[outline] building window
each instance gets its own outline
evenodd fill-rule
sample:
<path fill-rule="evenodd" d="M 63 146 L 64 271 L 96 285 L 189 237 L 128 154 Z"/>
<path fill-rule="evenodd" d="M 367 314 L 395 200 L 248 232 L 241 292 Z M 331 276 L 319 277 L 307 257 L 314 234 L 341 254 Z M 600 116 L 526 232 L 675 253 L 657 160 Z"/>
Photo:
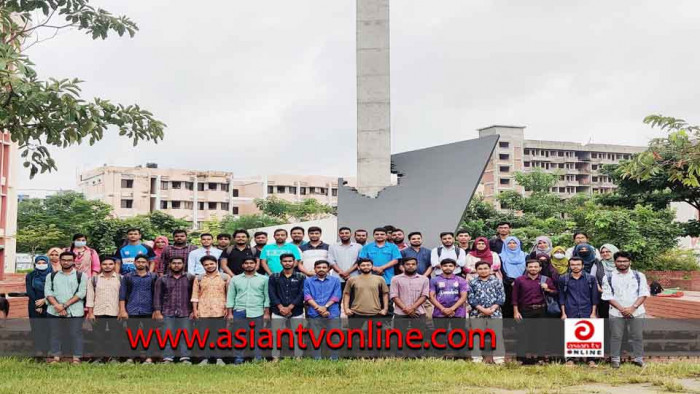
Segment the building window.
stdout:
<path fill-rule="evenodd" d="M 185 182 L 185 189 L 187 190 L 191 190 L 189 191 L 193 190 L 193 187 L 194 183 L 192 182 Z"/>
<path fill-rule="evenodd" d="M 208 189 L 214 191 L 218 190 L 217 189 L 217 183 L 208 183 Z"/>
<path fill-rule="evenodd" d="M 302 195 L 306 195 L 307 191 L 307 188 L 305 187 L 300 187 L 300 194 Z"/>
<path fill-rule="evenodd" d="M 193 202 L 191 201 L 185 201 L 184 204 L 184 208 L 187 209 L 193 209 Z"/>
<path fill-rule="evenodd" d="M 229 190 L 229 184 L 225 183 L 221 183 L 221 191 L 225 191 L 228 192 Z"/>
<path fill-rule="evenodd" d="M 239 214 L 239 208 L 235 206 L 232 209 L 232 214 L 237 215 Z"/>
<path fill-rule="evenodd" d="M 564 187 L 560 187 L 559 190 L 560 193 L 564 193 L 566 189 Z"/>
<path fill-rule="evenodd" d="M 237 189 L 233 189 L 232 192 L 232 196 L 235 197 L 239 197 L 239 190 Z"/>
<path fill-rule="evenodd" d="M 229 203 L 222 202 L 220 205 L 222 211 L 228 211 L 229 209 Z"/>
<path fill-rule="evenodd" d="M 292 194 L 296 195 L 297 193 L 297 187 L 295 186 L 290 186 L 289 188 L 289 192 Z"/>
<path fill-rule="evenodd" d="M 524 154 L 526 155 L 530 155 L 531 152 L 530 149 L 524 149 Z"/>
<path fill-rule="evenodd" d="M 503 185 L 510 185 L 510 179 L 506 178 L 501 178 L 500 180 L 500 184 Z"/>
<path fill-rule="evenodd" d="M 598 182 L 598 177 L 592 177 L 592 182 Z"/>
<path fill-rule="evenodd" d="M 594 159 L 598 157 L 597 153 L 591 153 L 591 158 L 595 158 Z"/>
<path fill-rule="evenodd" d="M 121 188 L 125 188 L 129 189 L 133 188 L 133 179 L 122 179 L 121 182 Z"/>
<path fill-rule="evenodd" d="M 320 193 L 324 195 L 328 194 L 327 193 L 327 188 L 320 188 Z"/>
<path fill-rule="evenodd" d="M 122 199 L 121 202 L 121 208 L 129 209 L 133 208 L 133 200 L 131 199 Z"/>
<path fill-rule="evenodd" d="M 274 186 L 268 186 L 267 190 L 268 194 L 274 194 Z"/>
<path fill-rule="evenodd" d="M 285 186 L 278 186 L 276 187 L 277 193 L 284 194 L 285 192 Z"/>
<path fill-rule="evenodd" d="M 160 204 L 160 208 L 164 210 L 167 210 L 168 208 L 168 201 L 165 200 L 161 200 Z"/>
<path fill-rule="evenodd" d="M 508 148 L 509 146 L 509 142 L 505 141 L 500 141 L 499 143 L 499 147 L 502 148 Z"/>
<path fill-rule="evenodd" d="M 530 162 L 524 162 L 524 167 L 530 167 Z"/>
<path fill-rule="evenodd" d="M 198 210 L 203 211 L 204 209 L 204 202 L 198 202 Z"/>
<path fill-rule="evenodd" d="M 500 172 L 507 173 L 509 172 L 509 166 L 500 166 L 499 168 Z"/>
<path fill-rule="evenodd" d="M 197 190 L 200 191 L 204 191 L 204 183 L 198 183 Z"/>
<path fill-rule="evenodd" d="M 499 154 L 499 160 L 509 160 L 509 154 Z"/>
<path fill-rule="evenodd" d="M 174 209 L 180 209 L 181 207 L 181 201 L 171 201 L 171 208 Z"/>
<path fill-rule="evenodd" d="M 336 188 L 332 188 L 331 193 L 333 197 L 337 197 L 338 195 L 338 189 Z"/>
<path fill-rule="evenodd" d="M 598 165 L 592 165 L 592 170 L 598 170 Z"/>
<path fill-rule="evenodd" d="M 173 181 L 172 184 L 172 189 L 181 189 L 182 185 L 182 182 L 178 181 Z"/>
<path fill-rule="evenodd" d="M 211 210 L 216 210 L 217 208 L 217 203 L 215 202 L 208 202 L 208 209 Z"/>

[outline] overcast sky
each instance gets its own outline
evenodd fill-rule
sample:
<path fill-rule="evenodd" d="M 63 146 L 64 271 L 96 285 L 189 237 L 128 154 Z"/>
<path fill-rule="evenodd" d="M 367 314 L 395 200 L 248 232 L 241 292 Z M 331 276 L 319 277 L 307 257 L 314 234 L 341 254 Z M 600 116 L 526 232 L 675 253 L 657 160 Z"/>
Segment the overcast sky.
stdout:
<path fill-rule="evenodd" d="M 351 0 L 209 0 L 203 3 L 175 0 L 95 0 L 91 3 L 134 19 L 141 29 L 135 37 L 93 41 L 82 33 L 67 31 L 27 51 L 42 78 L 80 77 L 86 97 L 98 96 L 126 104 L 135 103 L 149 109 L 168 125 L 164 142 L 132 147 L 129 141 L 112 135 L 95 145 L 52 150 L 60 171 L 29 180 L 28 171 L 20 171 L 19 189 L 72 189 L 79 171 L 102 165 L 133 165 L 156 162 L 162 167 L 228 170 L 240 176 L 277 173 L 290 173 L 350 176 L 355 174 L 356 125 L 355 60 L 355 2 Z M 392 137 L 394 153 L 477 137 L 476 129 L 494 124 L 525 125 L 528 139 L 643 145 L 657 133 L 641 122 L 645 115 L 658 112 L 699 122 L 700 62 L 700 0 L 607 1 L 393 0 L 391 6 Z"/>

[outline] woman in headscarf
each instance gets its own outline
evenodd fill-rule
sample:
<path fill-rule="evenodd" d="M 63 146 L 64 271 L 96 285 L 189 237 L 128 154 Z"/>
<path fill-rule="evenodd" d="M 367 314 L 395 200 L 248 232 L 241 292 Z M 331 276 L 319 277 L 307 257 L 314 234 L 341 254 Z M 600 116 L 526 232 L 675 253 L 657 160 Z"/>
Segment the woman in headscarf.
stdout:
<path fill-rule="evenodd" d="M 536 259 L 538 254 L 549 254 L 552 249 L 552 243 L 551 239 L 547 236 L 538 236 L 535 240 L 535 242 L 527 259 Z"/>
<path fill-rule="evenodd" d="M 551 264 L 551 259 L 548 253 L 537 253 L 536 258 L 540 263 L 542 268 L 541 269 L 540 274 L 548 277 L 552 279 L 554 283 L 558 283 L 559 273 L 557 269 Z"/>
<path fill-rule="evenodd" d="M 492 272 L 497 278 L 502 280 L 502 275 L 500 271 L 501 263 L 498 253 L 491 251 L 487 237 L 478 237 L 474 242 L 472 250 L 468 254 L 467 253 L 464 272 L 465 271 L 467 275 L 467 281 L 477 277 L 475 270 L 476 263 L 480 261 L 484 261 L 488 263 L 491 268 Z"/>
<path fill-rule="evenodd" d="M 163 272 L 161 265 L 162 264 L 161 260 L 161 256 L 165 248 L 169 245 L 169 239 L 165 236 L 159 236 L 155 238 L 153 250 L 156 256 L 154 260 L 151 264 L 150 271 L 153 272 Z"/>
<path fill-rule="evenodd" d="M 53 247 L 48 250 L 47 254 L 51 268 L 53 272 L 58 272 L 61 270 L 60 259 L 60 255 L 63 251 L 63 249 L 58 247 Z"/>
<path fill-rule="evenodd" d="M 97 251 L 87 246 L 87 237 L 83 234 L 75 234 L 73 237 L 73 241 L 67 251 L 72 252 L 75 256 L 75 269 L 89 277 L 100 272 L 100 260 Z"/>
<path fill-rule="evenodd" d="M 598 281 L 599 285 L 601 284 L 605 273 L 603 266 L 596 256 L 596 249 L 587 243 L 580 243 L 574 248 L 573 255 L 581 258 L 584 263 L 584 271 L 594 276 Z"/>
<path fill-rule="evenodd" d="M 566 249 L 561 246 L 557 246 L 551 249 L 550 258 L 551 263 L 557 270 L 559 274 L 565 274 L 568 270 L 568 259 L 566 256 Z"/>
<path fill-rule="evenodd" d="M 521 242 L 516 236 L 508 236 L 503 243 L 503 249 L 499 255 L 501 262 L 501 269 L 503 276 L 503 281 L 506 297 L 506 301 L 503 306 L 503 313 L 505 318 L 513 318 L 512 295 L 512 291 L 513 283 L 517 277 L 521 276 L 525 271 L 526 266 L 527 254 L 521 250 Z"/>
<path fill-rule="evenodd" d="M 47 256 L 43 255 L 35 256 L 34 263 L 34 269 L 25 276 L 25 280 L 26 292 L 28 296 L 28 315 L 30 318 L 30 325 L 34 343 L 34 347 L 37 357 L 48 356 L 49 344 L 48 325 L 46 321 L 48 303 L 45 298 L 44 290 L 47 277 L 53 272 Z"/>
<path fill-rule="evenodd" d="M 612 273 L 616 269 L 614 261 L 614 254 L 620 250 L 617 247 L 611 244 L 604 244 L 599 249 L 601 257 L 601 262 L 603 266 L 605 273 Z"/>

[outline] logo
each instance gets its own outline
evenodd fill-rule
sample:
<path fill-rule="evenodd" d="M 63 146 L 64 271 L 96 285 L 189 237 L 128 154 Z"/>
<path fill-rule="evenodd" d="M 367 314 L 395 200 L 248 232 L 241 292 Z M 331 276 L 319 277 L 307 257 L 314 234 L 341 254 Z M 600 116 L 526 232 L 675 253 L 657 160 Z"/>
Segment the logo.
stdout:
<path fill-rule="evenodd" d="M 604 319 L 565 319 L 565 341 L 564 352 L 566 356 L 570 358 L 581 357 L 591 357 L 600 358 L 604 357 Z"/>

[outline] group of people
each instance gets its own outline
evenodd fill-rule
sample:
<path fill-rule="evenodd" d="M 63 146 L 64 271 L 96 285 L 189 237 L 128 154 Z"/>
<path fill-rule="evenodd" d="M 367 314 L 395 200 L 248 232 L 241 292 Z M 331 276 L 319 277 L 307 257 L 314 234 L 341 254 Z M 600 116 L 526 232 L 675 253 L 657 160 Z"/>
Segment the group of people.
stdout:
<path fill-rule="evenodd" d="M 263 326 L 268 319 L 273 329 L 294 327 L 303 323 L 312 329 L 340 327 L 340 317 L 347 317 L 350 328 L 360 326 L 368 319 L 392 317 L 423 327 L 466 328 L 470 321 L 494 324 L 503 318 L 513 318 L 519 322 L 545 318 L 586 318 L 609 317 L 611 333 L 610 350 L 612 367 L 619 367 L 622 337 L 628 331 L 636 365 L 643 366 L 642 321 L 645 315 L 643 303 L 650 292 L 643 274 L 631 268 L 631 255 L 607 243 L 598 249 L 589 244 L 587 233 L 576 232 L 572 249 L 553 245 L 548 236 L 538 236 L 531 251 L 523 251 L 521 241 L 511 234 L 511 224 L 499 223 L 496 237 L 472 239 L 466 230 L 440 233 L 440 246 L 430 249 L 423 246 L 423 234 L 415 231 L 407 234 L 391 225 L 373 229 L 371 242 L 367 230 L 343 227 L 338 230 L 338 243 L 323 243 L 321 227 L 276 229 L 270 244 L 266 232 L 255 232 L 252 242 L 247 230 L 236 230 L 232 235 L 218 234 L 215 246 L 212 234 L 200 234 L 200 247 L 190 244 L 184 229 L 172 233 L 172 245 L 167 237 L 157 237 L 151 246 L 141 241 L 141 232 L 134 228 L 127 230 L 127 242 L 112 256 L 99 258 L 83 234 L 77 234 L 68 249 L 55 248 L 35 259 L 35 268 L 26 278 L 29 312 L 34 325 L 46 318 L 49 336 L 42 332 L 35 336 L 37 351 L 50 354 L 49 362 L 57 363 L 68 344 L 61 338 L 70 338 L 73 363 L 80 363 L 83 355 L 82 324 L 85 319 L 93 323 L 97 335 L 106 335 L 116 327 L 142 327 L 144 321 L 159 321 L 167 329 L 190 329 L 193 322 L 223 329 L 230 320 L 237 324 Z M 544 362 L 543 358 L 520 352 L 520 343 L 539 344 L 538 338 L 520 338 L 518 355 L 521 362 Z M 163 363 L 175 362 L 175 349 L 164 349 Z M 178 349 L 180 363 L 191 363 L 188 349 Z M 223 358 L 204 358 L 201 362 L 226 363 Z M 485 362 L 504 363 L 503 357 L 491 356 Z M 242 353 L 235 353 L 234 364 L 244 362 Z M 485 361 L 481 356 L 473 356 L 475 362 Z M 541 329 L 537 334 L 545 337 L 549 334 Z M 154 360 L 145 354 L 144 364 Z M 113 342 L 104 337 L 105 347 Z M 273 359 L 281 355 L 273 350 Z"/>

